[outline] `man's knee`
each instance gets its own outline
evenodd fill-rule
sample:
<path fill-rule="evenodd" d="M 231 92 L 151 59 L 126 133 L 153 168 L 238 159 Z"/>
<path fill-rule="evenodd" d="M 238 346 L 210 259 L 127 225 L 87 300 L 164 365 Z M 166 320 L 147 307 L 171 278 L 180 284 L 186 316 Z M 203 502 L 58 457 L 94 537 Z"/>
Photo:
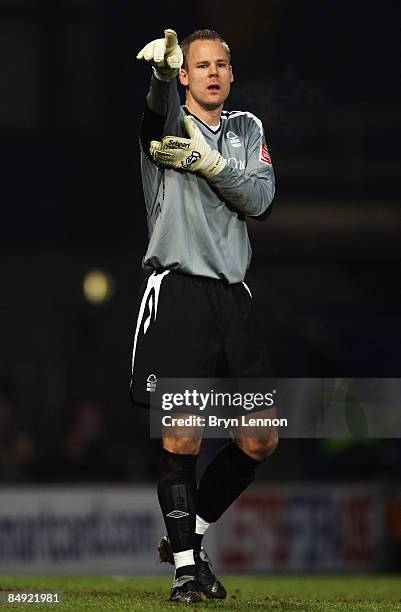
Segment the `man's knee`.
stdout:
<path fill-rule="evenodd" d="M 172 453 L 179 454 L 194 455 L 198 455 L 199 453 L 201 443 L 201 439 L 197 438 L 187 437 L 164 437 L 163 440 L 163 447 L 168 451 Z"/>
<path fill-rule="evenodd" d="M 257 461 L 262 461 L 272 454 L 278 446 L 278 433 L 273 433 L 265 437 L 242 437 L 235 440 L 240 449 L 249 456 Z"/>

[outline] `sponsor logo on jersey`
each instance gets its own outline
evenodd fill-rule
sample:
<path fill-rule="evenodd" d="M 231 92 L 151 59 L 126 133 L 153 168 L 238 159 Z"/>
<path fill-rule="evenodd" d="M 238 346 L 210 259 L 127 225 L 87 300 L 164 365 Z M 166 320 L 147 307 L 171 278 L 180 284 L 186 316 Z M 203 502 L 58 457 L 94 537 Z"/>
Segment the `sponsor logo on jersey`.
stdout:
<path fill-rule="evenodd" d="M 168 143 L 168 146 L 179 149 L 189 149 L 190 145 L 190 142 L 186 142 L 183 140 L 179 140 L 169 139 L 167 145 Z"/>
<path fill-rule="evenodd" d="M 146 391 L 150 392 L 154 392 L 156 391 L 157 379 L 155 375 L 154 374 L 150 374 L 147 378 L 147 380 Z"/>
<path fill-rule="evenodd" d="M 261 149 L 260 160 L 261 161 L 265 163 L 272 164 L 271 160 L 267 147 L 265 143 L 262 143 Z"/>
<path fill-rule="evenodd" d="M 235 159 L 237 158 L 231 157 L 227 159 L 229 166 L 236 169 L 245 170 L 245 161 L 243 160 L 239 160 Z"/>
<path fill-rule="evenodd" d="M 233 147 L 241 147 L 241 143 L 239 138 L 234 132 L 230 131 L 228 131 L 226 135 L 226 136 L 230 143 Z"/>
<path fill-rule="evenodd" d="M 189 514 L 190 513 L 178 510 L 174 510 L 172 511 L 166 515 L 168 517 L 178 519 L 188 516 Z"/>
<path fill-rule="evenodd" d="M 201 158 L 201 154 L 197 151 L 192 151 L 192 152 L 182 163 L 182 167 L 185 168 L 195 163 Z"/>

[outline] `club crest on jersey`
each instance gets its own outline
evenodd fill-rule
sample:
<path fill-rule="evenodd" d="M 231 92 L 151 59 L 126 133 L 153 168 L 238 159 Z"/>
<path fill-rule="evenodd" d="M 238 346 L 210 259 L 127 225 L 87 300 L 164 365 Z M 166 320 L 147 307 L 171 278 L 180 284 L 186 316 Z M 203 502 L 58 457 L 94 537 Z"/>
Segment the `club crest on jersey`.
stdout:
<path fill-rule="evenodd" d="M 271 160 L 267 147 L 265 143 L 262 143 L 260 157 L 260 161 L 267 163 L 271 165 L 272 164 Z"/>
<path fill-rule="evenodd" d="M 182 163 L 182 167 L 185 168 L 195 163 L 201 158 L 201 154 L 197 151 L 194 150 Z"/>
<path fill-rule="evenodd" d="M 239 138 L 234 132 L 230 131 L 228 131 L 226 135 L 226 136 L 230 143 L 233 147 L 241 147 L 241 143 Z"/>

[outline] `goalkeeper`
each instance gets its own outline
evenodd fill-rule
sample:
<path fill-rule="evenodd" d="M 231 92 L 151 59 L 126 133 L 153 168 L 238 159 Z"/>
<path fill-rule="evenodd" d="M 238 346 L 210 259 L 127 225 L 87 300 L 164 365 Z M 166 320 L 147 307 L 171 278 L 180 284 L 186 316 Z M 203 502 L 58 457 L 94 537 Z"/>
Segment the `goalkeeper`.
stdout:
<path fill-rule="evenodd" d="M 147 213 L 149 242 L 142 266 L 148 274 L 141 290 L 132 359 L 131 397 L 136 405 L 149 406 L 149 397 L 158 378 L 212 378 L 216 375 L 239 378 L 266 378 L 268 374 L 265 350 L 250 291 L 243 281 L 252 257 L 246 222 L 248 217 L 263 221 L 270 213 L 274 192 L 274 175 L 261 121 L 250 112 L 222 110 L 233 80 L 229 46 L 218 33 L 208 29 L 194 32 L 179 45 L 174 30 L 165 30 L 165 36 L 149 43 L 139 52 L 137 58 L 149 62 L 152 68 L 150 90 L 146 98 L 140 136 L 142 182 Z M 175 563 L 175 574 L 170 601 L 200 602 L 203 595 L 210 598 L 225 598 L 227 592 L 214 574 L 202 545 L 202 538 L 210 524 L 215 522 L 254 479 L 256 469 L 273 451 L 278 443 L 276 431 L 267 431 L 263 437 L 248 437 L 244 427 L 211 461 L 197 487 L 194 471 L 201 442 L 198 437 L 171 432 L 163 436 L 159 468 L 158 497 L 168 534 L 159 545 L 160 558 Z M 181 105 L 177 87 L 177 75 L 186 92 L 185 105 Z"/>

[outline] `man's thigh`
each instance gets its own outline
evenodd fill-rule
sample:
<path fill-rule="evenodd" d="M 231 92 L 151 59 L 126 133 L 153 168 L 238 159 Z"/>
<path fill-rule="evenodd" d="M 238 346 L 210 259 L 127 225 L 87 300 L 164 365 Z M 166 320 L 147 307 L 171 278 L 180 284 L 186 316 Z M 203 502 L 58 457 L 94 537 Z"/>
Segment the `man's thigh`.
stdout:
<path fill-rule="evenodd" d="M 142 288 L 138 312 L 134 341 L 132 365 L 131 396 L 135 403 L 145 405 L 149 403 L 152 386 L 156 384 L 158 378 L 194 378 L 213 377 L 219 352 L 221 348 L 221 332 L 206 295 L 199 283 L 193 282 L 191 277 L 171 272 L 166 272 L 161 274 L 152 274 Z"/>
<path fill-rule="evenodd" d="M 234 378 L 265 378 L 270 376 L 270 369 L 261 324 L 253 303 L 249 290 L 241 283 L 232 288 L 230 299 L 227 303 L 225 343 L 225 351 L 227 362 L 227 376 Z"/>

